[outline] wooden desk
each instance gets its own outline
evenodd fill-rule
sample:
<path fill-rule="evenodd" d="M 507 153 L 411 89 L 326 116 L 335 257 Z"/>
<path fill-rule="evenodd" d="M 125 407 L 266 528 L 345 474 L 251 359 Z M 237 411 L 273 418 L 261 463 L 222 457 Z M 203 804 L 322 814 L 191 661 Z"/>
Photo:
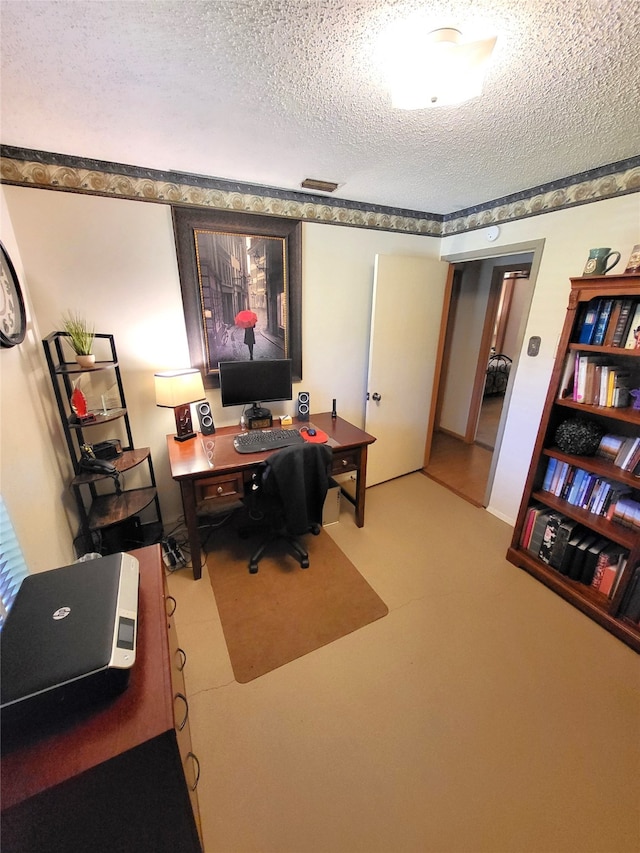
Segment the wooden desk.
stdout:
<path fill-rule="evenodd" d="M 139 561 L 140 574 L 138 631 L 136 661 L 124 692 L 111 700 L 73 714 L 46 730 L 41 729 L 19 747 L 2 756 L 2 848 L 17 853 L 88 853 L 139 853 L 145 849 L 157 853 L 199 853 L 197 788 L 198 764 L 192 752 L 182 669 L 186 658 L 178 647 L 172 615 L 176 602 L 167 595 L 160 546 L 154 545 L 131 552 Z"/>
<path fill-rule="evenodd" d="M 245 454 L 238 453 L 233 446 L 233 437 L 241 430 L 235 426 L 219 428 L 211 437 L 199 435 L 194 439 L 183 442 L 175 441 L 172 435 L 167 436 L 167 445 L 172 477 L 180 483 L 185 520 L 188 533 L 194 579 L 201 579 L 202 570 L 197 508 L 204 503 L 218 503 L 220 507 L 244 497 L 245 484 L 249 482 L 256 466 L 263 462 L 272 452 Z M 343 495 L 355 506 L 355 520 L 358 527 L 364 526 L 367 449 L 375 438 L 341 418 L 332 419 L 330 412 L 312 415 L 309 423 L 326 432 L 334 455 L 332 475 L 354 472 L 356 477 L 355 497 L 342 488 Z M 211 449 L 207 451 L 207 439 L 211 439 Z M 294 426 L 302 425 L 294 418 Z"/>

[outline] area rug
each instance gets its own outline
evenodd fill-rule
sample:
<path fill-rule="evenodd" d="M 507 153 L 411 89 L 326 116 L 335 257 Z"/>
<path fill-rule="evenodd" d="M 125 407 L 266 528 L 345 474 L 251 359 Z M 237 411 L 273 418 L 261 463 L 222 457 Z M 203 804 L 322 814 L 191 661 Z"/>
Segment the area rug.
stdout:
<path fill-rule="evenodd" d="M 272 543 L 261 560 L 257 574 L 249 574 L 248 562 L 251 552 L 260 543 L 260 538 L 240 539 L 234 524 L 216 531 L 207 560 L 207 565 L 235 678 L 239 683 L 246 683 L 340 638 L 386 615 L 389 609 L 324 530 L 317 536 L 304 536 L 304 542 L 309 551 L 310 567 L 303 570 L 282 542 Z"/>

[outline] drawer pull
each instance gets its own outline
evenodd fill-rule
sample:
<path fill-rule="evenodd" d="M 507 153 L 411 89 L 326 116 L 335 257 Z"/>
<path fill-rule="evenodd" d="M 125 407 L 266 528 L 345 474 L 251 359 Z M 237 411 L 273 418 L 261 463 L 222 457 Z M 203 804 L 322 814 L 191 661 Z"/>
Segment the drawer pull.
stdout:
<path fill-rule="evenodd" d="M 347 467 L 349 463 L 350 462 L 346 459 L 342 459 L 342 465 L 343 467 Z"/>
<path fill-rule="evenodd" d="M 183 700 L 185 707 L 185 711 L 184 716 L 181 722 L 177 726 L 178 731 L 182 731 L 187 723 L 189 712 L 189 708 L 187 699 L 184 694 L 180 693 L 176 693 L 174 697 L 174 701 L 179 698 L 179 699 Z"/>
<path fill-rule="evenodd" d="M 167 603 L 171 602 L 173 606 L 169 613 L 169 610 L 168 612 L 168 616 L 171 617 L 175 612 L 177 607 L 177 603 L 176 599 L 172 596 L 167 594 L 166 599 L 165 599 Z"/>
<path fill-rule="evenodd" d="M 176 650 L 176 653 L 179 658 L 179 663 L 178 661 L 177 667 L 178 671 L 182 672 L 183 671 L 187 661 L 187 657 L 186 653 L 182 648 L 178 647 Z"/>
<path fill-rule="evenodd" d="M 196 768 L 195 777 L 193 784 L 189 786 L 191 791 L 195 791 L 198 785 L 200 776 L 200 764 L 197 756 L 191 751 L 187 753 L 186 758 L 191 758 Z"/>
<path fill-rule="evenodd" d="M 219 486 L 217 490 L 217 494 L 220 495 L 221 495 L 225 492 L 224 491 L 222 486 Z"/>

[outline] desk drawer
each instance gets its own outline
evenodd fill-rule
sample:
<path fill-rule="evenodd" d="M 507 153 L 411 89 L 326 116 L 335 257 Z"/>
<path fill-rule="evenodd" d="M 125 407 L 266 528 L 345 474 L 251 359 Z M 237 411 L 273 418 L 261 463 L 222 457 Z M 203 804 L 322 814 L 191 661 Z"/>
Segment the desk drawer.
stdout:
<path fill-rule="evenodd" d="M 338 474 L 359 469 L 360 450 L 347 450 L 334 453 L 332 468 L 332 474 Z"/>
<path fill-rule="evenodd" d="M 224 474 L 196 480 L 194 484 L 196 505 L 212 501 L 225 502 L 230 499 L 238 499 L 242 498 L 244 493 L 242 473 L 235 473 L 233 474 Z"/>

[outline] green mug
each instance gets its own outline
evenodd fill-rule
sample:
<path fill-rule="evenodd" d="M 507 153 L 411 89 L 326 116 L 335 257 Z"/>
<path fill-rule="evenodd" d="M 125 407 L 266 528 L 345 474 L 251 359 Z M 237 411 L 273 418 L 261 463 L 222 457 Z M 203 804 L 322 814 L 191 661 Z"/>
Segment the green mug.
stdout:
<path fill-rule="evenodd" d="M 613 251 L 609 247 L 605 248 L 595 248 L 590 250 L 588 260 L 584 269 L 583 275 L 604 275 L 612 269 L 618 262 L 621 256 L 620 252 Z M 608 260 L 615 255 L 615 260 L 607 265 Z"/>

